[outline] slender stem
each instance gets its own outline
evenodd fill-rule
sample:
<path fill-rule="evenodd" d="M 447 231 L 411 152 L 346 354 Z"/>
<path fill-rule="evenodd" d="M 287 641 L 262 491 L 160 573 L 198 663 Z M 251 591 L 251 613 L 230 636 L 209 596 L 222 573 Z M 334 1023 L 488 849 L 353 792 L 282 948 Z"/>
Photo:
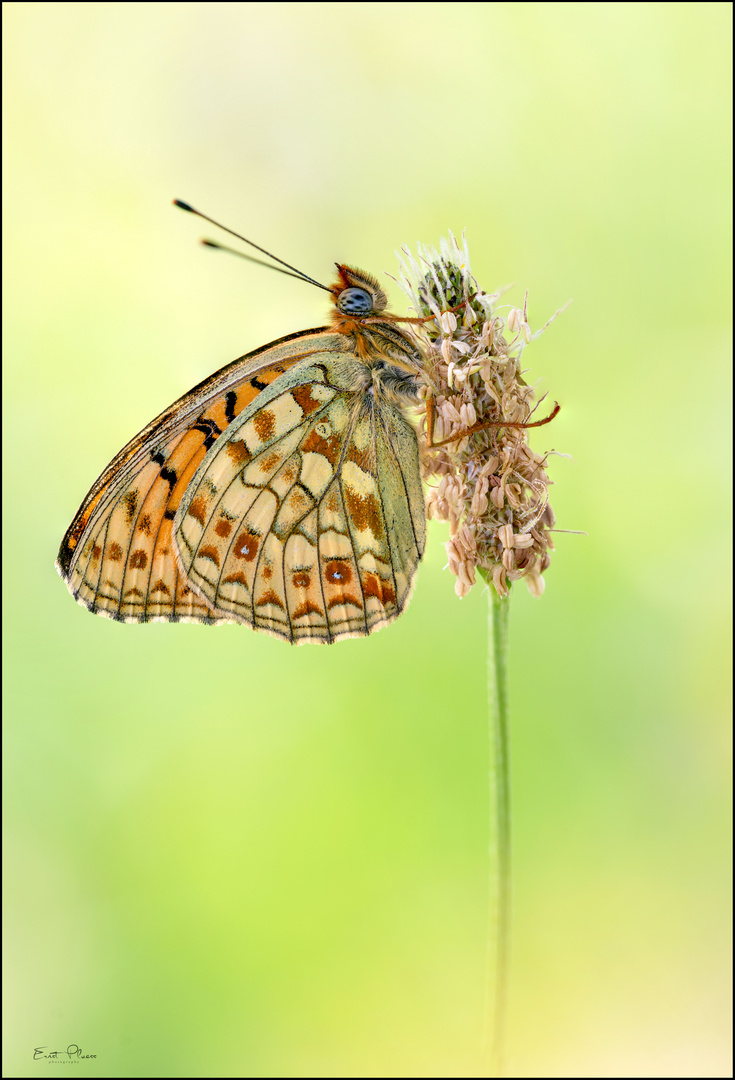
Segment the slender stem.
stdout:
<path fill-rule="evenodd" d="M 489 1077 L 503 1076 L 508 974 L 511 885 L 510 872 L 510 785 L 508 723 L 509 719 L 507 658 L 508 650 L 509 597 L 500 598 L 491 585 L 488 590 L 490 597 L 488 637 L 488 694 L 490 733 L 490 900 L 489 966 L 488 979 L 488 1041 Z"/>

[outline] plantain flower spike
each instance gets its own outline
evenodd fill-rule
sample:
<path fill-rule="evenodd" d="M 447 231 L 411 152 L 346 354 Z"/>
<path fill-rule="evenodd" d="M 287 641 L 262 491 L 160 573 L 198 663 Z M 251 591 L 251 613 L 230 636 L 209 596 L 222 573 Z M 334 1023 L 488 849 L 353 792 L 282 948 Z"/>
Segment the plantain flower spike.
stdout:
<path fill-rule="evenodd" d="M 399 255 L 402 276 L 398 283 L 423 321 L 413 329 L 426 364 L 424 394 L 427 406 L 420 425 L 423 477 L 428 481 L 427 516 L 449 522 L 450 538 L 446 545 L 450 571 L 455 575 L 455 593 L 463 598 L 475 584 L 477 570 L 502 598 L 508 595 L 513 582 L 523 578 L 531 594 L 540 597 L 554 544 L 550 533 L 555 521 L 548 494 L 547 457 L 530 449 L 527 427 L 507 425 L 535 423 L 536 402 L 533 388 L 524 381 L 521 363 L 525 347 L 546 328 L 532 334 L 527 317 L 527 296 L 522 308 L 510 308 L 502 318 L 495 306 L 501 293 L 485 294 L 472 275 L 465 237 L 460 244 L 450 232 L 438 250 L 418 244 L 414 254 L 405 247 Z"/>

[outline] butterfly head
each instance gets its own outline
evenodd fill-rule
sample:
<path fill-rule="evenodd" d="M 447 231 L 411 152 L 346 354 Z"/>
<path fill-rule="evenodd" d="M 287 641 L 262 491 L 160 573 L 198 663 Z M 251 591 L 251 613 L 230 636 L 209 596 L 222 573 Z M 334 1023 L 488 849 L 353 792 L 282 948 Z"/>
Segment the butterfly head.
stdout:
<path fill-rule="evenodd" d="M 336 263 L 339 277 L 331 289 L 338 317 L 359 318 L 381 314 L 387 306 L 387 298 L 376 279 L 363 271 Z"/>
<path fill-rule="evenodd" d="M 410 371 L 411 393 L 415 392 L 416 349 L 414 344 L 396 325 L 399 318 L 386 312 L 388 302 L 387 297 L 375 278 L 361 270 L 341 264 L 336 264 L 339 276 L 331 288 L 334 305 L 331 322 L 333 330 L 344 335 L 352 340 L 352 347 L 360 360 L 375 374 L 387 363 L 404 369 L 407 357 L 411 363 Z M 381 372 L 377 379 L 384 390 L 386 381 L 385 373 Z M 400 377 L 405 381 L 405 371 Z"/>

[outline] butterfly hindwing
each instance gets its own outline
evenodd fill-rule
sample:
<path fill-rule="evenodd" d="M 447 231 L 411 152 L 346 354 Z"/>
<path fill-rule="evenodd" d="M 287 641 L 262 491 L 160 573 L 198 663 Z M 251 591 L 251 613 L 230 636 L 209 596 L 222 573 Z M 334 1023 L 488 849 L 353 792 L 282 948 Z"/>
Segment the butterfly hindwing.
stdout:
<path fill-rule="evenodd" d="M 351 353 L 333 350 L 298 364 L 249 404 L 208 452 L 182 500 L 174 522 L 175 546 L 184 575 L 218 618 L 240 621 L 293 642 L 330 642 L 346 636 L 362 636 L 395 619 L 406 604 L 425 542 L 425 519 L 415 431 L 395 407 L 374 397 L 362 366 Z"/>
<path fill-rule="evenodd" d="M 320 329 L 287 336 L 232 363 L 202 382 L 153 421 L 118 454 L 91 489 L 63 539 L 56 565 L 76 599 L 94 612 L 125 621 L 178 620 L 214 621 L 213 609 L 190 586 L 175 563 L 172 524 L 179 502 L 209 449 L 253 400 L 306 356 L 315 356 L 341 339 Z"/>

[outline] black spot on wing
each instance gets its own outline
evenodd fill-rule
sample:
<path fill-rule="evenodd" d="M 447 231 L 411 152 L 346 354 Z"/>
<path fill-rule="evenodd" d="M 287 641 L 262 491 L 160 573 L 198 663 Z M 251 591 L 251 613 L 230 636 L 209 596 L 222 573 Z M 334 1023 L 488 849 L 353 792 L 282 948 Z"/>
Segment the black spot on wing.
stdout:
<path fill-rule="evenodd" d="M 205 435 L 204 447 L 207 451 L 223 431 L 213 420 L 202 417 L 192 426 L 192 430 L 197 430 Z"/>
<path fill-rule="evenodd" d="M 175 469 L 170 469 L 167 467 L 161 468 L 160 477 L 169 484 L 171 490 L 172 490 L 177 480 L 177 474 Z"/>

